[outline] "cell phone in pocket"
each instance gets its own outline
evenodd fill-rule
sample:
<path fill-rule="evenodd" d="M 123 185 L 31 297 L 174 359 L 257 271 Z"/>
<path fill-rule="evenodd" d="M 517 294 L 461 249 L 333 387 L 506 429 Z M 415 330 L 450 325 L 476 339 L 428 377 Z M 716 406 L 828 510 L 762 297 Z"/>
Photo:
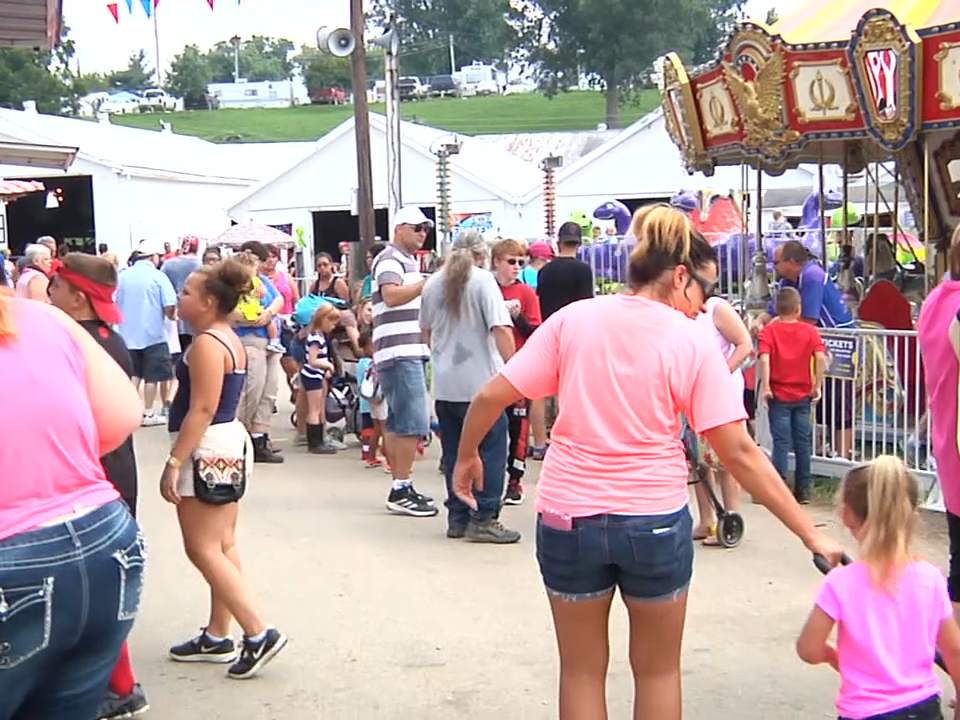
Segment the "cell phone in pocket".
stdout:
<path fill-rule="evenodd" d="M 541 511 L 540 515 L 541 521 L 545 526 L 557 531 L 570 532 L 573 528 L 573 519 L 570 515 L 556 511 L 546 509 Z"/>

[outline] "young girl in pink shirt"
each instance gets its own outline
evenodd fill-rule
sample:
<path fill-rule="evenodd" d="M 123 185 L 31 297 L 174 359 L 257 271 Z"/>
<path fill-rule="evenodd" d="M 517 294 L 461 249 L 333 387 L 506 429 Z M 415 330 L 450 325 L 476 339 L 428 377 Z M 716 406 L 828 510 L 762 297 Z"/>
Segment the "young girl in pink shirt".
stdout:
<path fill-rule="evenodd" d="M 840 720 L 942 720 L 939 683 L 934 668 L 934 655 L 939 647 L 955 684 L 960 680 L 960 629 L 955 621 L 945 579 L 939 569 L 913 555 L 911 546 L 919 495 L 916 480 L 897 457 L 882 456 L 870 463 L 853 468 L 843 480 L 840 491 L 841 519 L 860 545 L 860 560 L 833 570 L 826 576 L 810 616 L 798 640 L 796 649 L 801 659 L 810 664 L 828 663 L 841 674 L 841 686 L 837 704 Z M 837 628 L 836 646 L 828 641 L 835 624 Z"/>

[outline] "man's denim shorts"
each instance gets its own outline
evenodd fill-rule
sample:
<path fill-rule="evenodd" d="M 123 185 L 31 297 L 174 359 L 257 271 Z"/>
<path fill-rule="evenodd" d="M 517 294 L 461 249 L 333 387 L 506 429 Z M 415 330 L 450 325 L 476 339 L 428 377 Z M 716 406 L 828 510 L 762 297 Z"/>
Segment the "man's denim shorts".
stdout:
<path fill-rule="evenodd" d="M 537 557 L 544 583 L 549 595 L 571 601 L 591 600 L 610 595 L 618 586 L 625 599 L 653 602 L 676 599 L 686 591 L 692 578 L 694 552 L 692 519 L 688 507 L 671 514 L 645 516 L 608 514 L 573 519 L 573 530 L 558 530 L 548 526 L 538 517 L 536 533 Z"/>
<path fill-rule="evenodd" d="M 388 414 L 385 423 L 385 431 L 401 437 L 424 437 L 430 434 L 430 423 L 426 381 L 423 360 L 418 358 L 402 358 L 381 366 L 377 366 L 377 372 L 382 392 L 388 408 Z"/>

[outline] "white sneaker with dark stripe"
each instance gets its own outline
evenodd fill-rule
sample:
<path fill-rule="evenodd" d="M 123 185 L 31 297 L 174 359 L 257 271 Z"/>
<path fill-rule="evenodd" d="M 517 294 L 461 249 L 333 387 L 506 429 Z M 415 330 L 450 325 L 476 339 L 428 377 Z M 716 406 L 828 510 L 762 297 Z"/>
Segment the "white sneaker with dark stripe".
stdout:
<path fill-rule="evenodd" d="M 387 509 L 398 514 L 404 514 L 416 517 L 432 517 L 438 514 L 438 508 L 429 502 L 428 499 L 416 492 L 412 485 L 406 485 L 399 489 L 392 489 L 387 499 L 386 504 Z"/>

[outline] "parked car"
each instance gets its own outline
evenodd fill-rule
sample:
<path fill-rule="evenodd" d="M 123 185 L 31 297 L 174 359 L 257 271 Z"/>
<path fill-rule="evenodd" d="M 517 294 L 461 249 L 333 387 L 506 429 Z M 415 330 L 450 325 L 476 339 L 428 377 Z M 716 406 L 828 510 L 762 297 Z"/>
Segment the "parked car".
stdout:
<path fill-rule="evenodd" d="M 314 104 L 339 105 L 344 105 L 347 101 L 347 93 L 343 89 L 336 87 L 331 87 L 327 88 L 320 88 L 313 91 L 310 95 L 311 102 Z"/>
<path fill-rule="evenodd" d="M 535 81 L 521 79 L 517 79 L 509 82 L 504 90 L 504 94 L 508 95 L 532 93 L 537 91 L 537 85 Z"/>
<path fill-rule="evenodd" d="M 182 101 L 170 95 L 163 90 L 158 88 L 152 88 L 144 91 L 139 101 L 139 112 L 173 112 L 182 109 Z"/>
<path fill-rule="evenodd" d="M 109 115 L 118 114 L 134 114 L 140 112 L 140 107 L 139 100 L 135 98 L 108 98 L 99 105 L 97 112 Z"/>
<path fill-rule="evenodd" d="M 500 88 L 496 80 L 489 79 L 491 80 L 483 80 L 475 84 L 474 94 L 478 96 L 486 96 L 495 95 L 500 93 Z"/>
<path fill-rule="evenodd" d="M 428 87 L 428 95 L 431 97 L 460 96 L 460 87 L 452 75 L 439 75 L 431 78 Z"/>
<path fill-rule="evenodd" d="M 399 84 L 399 96 L 401 101 L 408 100 L 417 100 L 426 97 L 425 88 L 418 77 L 410 76 L 400 77 Z"/>

